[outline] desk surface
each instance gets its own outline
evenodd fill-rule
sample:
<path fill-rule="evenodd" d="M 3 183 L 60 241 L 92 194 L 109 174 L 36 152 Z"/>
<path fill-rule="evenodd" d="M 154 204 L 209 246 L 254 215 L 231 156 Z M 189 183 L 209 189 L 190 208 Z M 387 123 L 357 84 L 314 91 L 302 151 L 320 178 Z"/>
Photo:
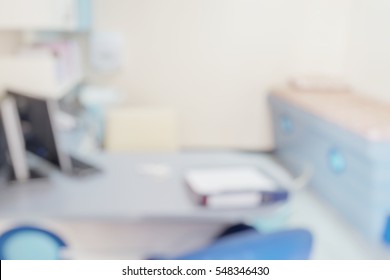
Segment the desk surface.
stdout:
<path fill-rule="evenodd" d="M 22 184 L 0 186 L 0 220 L 35 219 L 68 219 L 104 221 L 132 222 L 150 219 L 168 218 L 189 220 L 194 219 L 223 222 L 232 222 L 258 218 L 267 213 L 265 210 L 213 211 L 195 206 L 191 201 L 186 189 L 183 185 L 183 173 L 190 168 L 221 166 L 254 166 L 265 169 L 272 175 L 287 176 L 270 157 L 258 154 L 231 152 L 188 152 L 176 154 L 144 155 L 102 154 L 93 159 L 104 171 L 100 174 L 80 179 L 68 177 L 58 172 L 54 172 L 49 180 Z M 313 232 L 315 238 L 313 258 L 318 259 L 355 259 L 390 258 L 390 253 L 386 249 L 370 244 L 342 219 L 342 217 L 308 189 L 293 194 L 290 203 L 290 214 L 285 226 L 305 228 Z M 153 164 L 163 165 L 171 169 L 171 174 L 165 177 L 156 177 L 140 173 L 140 167 Z"/>
<path fill-rule="evenodd" d="M 49 179 L 32 181 L 28 183 L 2 186 L 0 190 L 0 217 L 14 218 L 51 218 L 128 219 L 158 218 L 162 217 L 183 218 L 222 219 L 228 221 L 241 221 L 245 218 L 263 214 L 272 209 L 239 210 L 231 211 L 212 211 L 198 206 L 193 203 L 188 192 L 183 183 L 183 176 L 186 170 L 193 168 L 197 168 L 229 166 L 256 166 L 260 168 L 270 160 L 265 157 L 248 154 L 215 152 L 217 153 L 187 153 L 148 155 L 105 154 L 97 155 L 93 160 L 104 172 L 82 178 L 70 177 L 55 171 L 51 175 Z M 168 169 L 170 174 L 166 176 L 154 176 L 143 173 L 142 168 L 152 165 L 160 165 Z"/>

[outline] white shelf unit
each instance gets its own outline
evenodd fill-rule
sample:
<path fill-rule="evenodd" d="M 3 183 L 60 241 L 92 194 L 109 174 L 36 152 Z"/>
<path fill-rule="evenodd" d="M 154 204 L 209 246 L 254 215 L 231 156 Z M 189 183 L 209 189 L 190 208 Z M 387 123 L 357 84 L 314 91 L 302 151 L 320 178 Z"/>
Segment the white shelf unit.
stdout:
<path fill-rule="evenodd" d="M 9 56 L 0 58 L 0 84 L 3 89 L 20 92 L 27 95 L 52 99 L 60 99 L 83 81 L 83 74 L 80 72 L 76 72 L 66 76 L 66 77 L 60 75 L 58 61 L 53 56 L 47 55 L 43 55 L 41 56 L 28 57 L 18 56 Z"/>
<path fill-rule="evenodd" d="M 0 30 L 44 31 L 84 31 L 90 29 L 92 17 L 92 0 L 0 0 Z"/>

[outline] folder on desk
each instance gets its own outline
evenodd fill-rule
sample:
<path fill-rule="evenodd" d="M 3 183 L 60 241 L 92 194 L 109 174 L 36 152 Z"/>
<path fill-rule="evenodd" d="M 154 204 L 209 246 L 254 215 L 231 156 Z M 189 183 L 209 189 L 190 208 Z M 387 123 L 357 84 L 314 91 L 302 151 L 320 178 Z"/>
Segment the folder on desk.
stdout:
<path fill-rule="evenodd" d="M 187 185 L 190 189 L 197 204 L 211 208 L 247 208 L 270 205 L 287 201 L 288 197 L 288 192 L 280 187 L 277 182 L 270 177 L 255 168 L 249 167 L 226 167 L 224 168 L 194 169 L 187 172 L 185 176 L 185 180 Z"/>

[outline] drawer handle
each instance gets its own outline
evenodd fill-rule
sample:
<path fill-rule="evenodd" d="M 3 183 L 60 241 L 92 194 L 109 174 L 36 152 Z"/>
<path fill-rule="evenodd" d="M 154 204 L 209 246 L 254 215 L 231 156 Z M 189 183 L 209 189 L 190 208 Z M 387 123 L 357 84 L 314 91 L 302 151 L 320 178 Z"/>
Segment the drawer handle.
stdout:
<path fill-rule="evenodd" d="M 332 171 L 338 174 L 342 173 L 346 170 L 347 164 L 346 160 L 344 156 L 338 149 L 334 148 L 333 148 L 329 151 L 328 158 L 329 164 Z"/>
<path fill-rule="evenodd" d="M 280 125 L 283 132 L 288 133 L 292 133 L 294 129 L 294 125 L 292 120 L 289 116 L 285 115 L 282 115 L 280 119 Z"/>

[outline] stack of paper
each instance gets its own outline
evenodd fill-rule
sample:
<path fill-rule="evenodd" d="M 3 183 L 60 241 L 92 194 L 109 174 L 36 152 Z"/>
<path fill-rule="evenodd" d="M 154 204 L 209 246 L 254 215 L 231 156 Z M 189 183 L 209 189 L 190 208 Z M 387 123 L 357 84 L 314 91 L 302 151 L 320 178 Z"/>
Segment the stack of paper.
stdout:
<path fill-rule="evenodd" d="M 274 180 L 252 167 L 227 167 L 223 168 L 199 169 L 190 170 L 186 173 L 185 178 L 186 183 L 194 195 L 198 204 L 209 207 L 218 208 L 245 208 L 272 204 L 287 200 L 288 194 L 286 190 L 282 190 Z"/>

